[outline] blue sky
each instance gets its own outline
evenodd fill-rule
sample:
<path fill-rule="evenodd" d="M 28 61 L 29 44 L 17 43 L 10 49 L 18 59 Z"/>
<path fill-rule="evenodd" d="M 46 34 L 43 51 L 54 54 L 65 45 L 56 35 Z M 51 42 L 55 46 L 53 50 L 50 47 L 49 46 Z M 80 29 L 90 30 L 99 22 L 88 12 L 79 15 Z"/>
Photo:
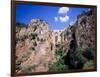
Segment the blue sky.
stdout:
<path fill-rule="evenodd" d="M 49 26 L 49 29 L 54 29 L 52 30 L 58 29 L 62 29 L 69 26 L 70 22 L 71 23 L 76 19 L 77 15 L 84 11 L 86 11 L 89 9 L 87 8 L 82 8 L 68 7 L 51 6 L 42 5 L 38 5 L 24 4 L 17 4 L 16 7 L 16 22 L 19 22 L 27 24 L 29 23 L 31 19 L 40 19 L 45 21 L 48 22 Z"/>

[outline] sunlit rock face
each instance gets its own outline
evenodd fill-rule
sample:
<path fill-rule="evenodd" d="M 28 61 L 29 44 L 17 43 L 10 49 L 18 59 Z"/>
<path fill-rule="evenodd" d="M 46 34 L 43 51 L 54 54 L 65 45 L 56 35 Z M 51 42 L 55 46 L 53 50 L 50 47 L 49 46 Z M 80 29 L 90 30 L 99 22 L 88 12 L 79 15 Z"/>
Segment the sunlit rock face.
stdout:
<path fill-rule="evenodd" d="M 66 29 L 62 30 L 49 30 L 48 28 L 48 24 L 44 21 L 37 19 L 32 19 L 29 24 L 25 27 L 19 26 L 17 24 L 16 29 L 16 67 L 17 65 L 16 70 L 16 72 L 21 73 L 22 73 L 26 70 L 30 69 L 30 68 L 32 69 L 31 72 L 41 72 L 42 69 L 42 72 L 45 72 L 49 70 L 49 67 L 48 66 L 50 62 L 56 61 L 56 59 L 55 52 L 60 49 L 62 48 L 64 49 L 66 53 L 65 54 L 68 52 L 69 45 L 71 38 L 71 31 Z M 70 39 L 69 41 L 67 40 Z M 47 66 L 44 66 L 45 65 Z"/>
<path fill-rule="evenodd" d="M 16 70 L 18 73 L 25 72 L 23 71 L 27 70 L 31 68 L 32 69 L 31 72 L 38 72 L 42 71 L 43 72 L 48 71 L 49 67 L 48 69 L 48 64 L 52 59 L 53 61 L 54 55 L 53 57 L 54 53 L 51 51 L 53 50 L 51 46 L 52 46 L 52 37 L 50 31 L 48 29 L 48 25 L 47 23 L 43 21 L 38 19 L 39 20 L 35 19 L 32 19 L 30 23 L 29 23 L 27 27 L 22 27 L 16 26 L 16 59 L 17 57 L 16 62 L 16 66 L 17 64 Z"/>
<path fill-rule="evenodd" d="M 64 50 L 65 60 L 65 64 L 71 63 L 69 65 L 74 68 L 77 68 L 78 64 L 74 63 L 77 61 L 75 60 L 74 62 L 75 56 L 75 54 L 74 56 L 77 47 L 79 47 L 83 49 L 90 48 L 95 48 L 95 43 L 96 31 L 95 33 L 96 27 L 96 17 L 95 10 L 91 10 L 83 14 L 80 14 L 77 18 L 76 22 L 68 27 L 62 30 L 49 30 L 48 25 L 48 23 L 42 20 L 38 19 L 32 19 L 28 25 L 26 26 L 21 26 L 20 24 L 16 24 L 16 72 L 19 73 L 23 73 L 28 72 L 26 73 L 41 72 L 45 72 L 49 71 L 49 63 L 52 62 L 56 61 L 56 60 L 55 51 L 56 53 L 59 49 L 63 49 Z"/>

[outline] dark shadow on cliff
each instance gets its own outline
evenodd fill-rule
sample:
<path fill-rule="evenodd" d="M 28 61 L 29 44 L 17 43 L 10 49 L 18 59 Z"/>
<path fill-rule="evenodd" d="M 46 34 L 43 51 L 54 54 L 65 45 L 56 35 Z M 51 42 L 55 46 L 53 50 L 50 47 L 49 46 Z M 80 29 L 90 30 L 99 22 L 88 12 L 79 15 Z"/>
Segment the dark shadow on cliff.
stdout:
<path fill-rule="evenodd" d="M 67 54 L 64 56 L 64 61 L 67 66 L 68 64 L 68 69 L 81 69 L 83 67 L 83 63 L 82 62 L 78 60 L 77 55 L 76 57 L 75 52 L 77 47 L 77 43 L 75 35 L 75 32 L 73 32 L 72 37 L 73 39 L 70 43 L 70 47 Z"/>

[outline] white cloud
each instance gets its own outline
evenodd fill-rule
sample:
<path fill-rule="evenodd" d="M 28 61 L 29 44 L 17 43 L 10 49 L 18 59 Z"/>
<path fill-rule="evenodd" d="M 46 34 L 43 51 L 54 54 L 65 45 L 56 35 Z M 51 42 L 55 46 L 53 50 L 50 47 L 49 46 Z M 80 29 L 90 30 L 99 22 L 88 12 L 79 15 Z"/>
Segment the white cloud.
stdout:
<path fill-rule="evenodd" d="M 58 16 L 54 17 L 54 19 L 57 23 L 57 21 L 63 22 L 67 22 L 69 19 L 69 15 L 68 17 L 67 13 L 69 10 L 69 8 L 67 7 L 62 7 L 60 8 L 59 8 L 58 12 Z"/>
<path fill-rule="evenodd" d="M 54 20 L 57 21 L 58 21 L 58 17 L 54 17 Z"/>
<path fill-rule="evenodd" d="M 61 14 L 66 14 L 69 10 L 69 8 L 67 7 L 61 7 L 60 9 L 59 7 L 58 13 Z"/>
<path fill-rule="evenodd" d="M 62 17 L 61 15 L 59 18 L 61 22 L 67 22 L 69 20 L 69 16 L 65 15 L 67 16 Z"/>
<path fill-rule="evenodd" d="M 75 24 L 76 20 L 75 18 L 75 20 L 70 22 L 70 26 L 71 25 Z"/>

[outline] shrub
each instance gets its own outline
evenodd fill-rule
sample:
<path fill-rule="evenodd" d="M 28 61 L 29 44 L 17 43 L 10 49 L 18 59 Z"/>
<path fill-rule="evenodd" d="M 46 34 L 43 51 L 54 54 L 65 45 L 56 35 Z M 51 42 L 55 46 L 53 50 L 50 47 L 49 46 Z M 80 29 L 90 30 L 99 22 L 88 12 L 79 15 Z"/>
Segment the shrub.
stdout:
<path fill-rule="evenodd" d="M 46 41 L 42 38 L 39 40 L 42 42 Z"/>
<path fill-rule="evenodd" d="M 55 55 L 58 56 L 60 56 L 60 58 L 64 57 L 64 51 L 65 50 L 61 49 L 57 51 L 56 51 Z"/>
<path fill-rule="evenodd" d="M 82 55 L 88 59 L 88 60 L 92 60 L 94 57 L 94 49 L 92 48 L 87 48 L 83 53 Z"/>
<path fill-rule="evenodd" d="M 58 58 L 57 62 L 51 63 L 49 65 L 49 70 L 52 71 L 57 72 L 62 71 L 66 71 L 68 68 L 68 66 L 64 64 L 64 58 L 63 60 L 64 55 L 64 51 L 65 50 L 61 49 L 57 51 L 56 50 L 55 56 L 58 57 L 59 55 L 59 60 Z"/>
<path fill-rule="evenodd" d="M 58 47 L 58 44 L 54 45 L 57 47 Z"/>
<path fill-rule="evenodd" d="M 30 50 L 35 50 L 35 48 L 33 47 L 31 47 Z"/>
<path fill-rule="evenodd" d="M 32 73 L 32 68 L 26 68 L 28 69 L 23 69 L 22 72 L 25 73 Z"/>
<path fill-rule="evenodd" d="M 75 33 L 76 29 L 76 26 L 71 26 L 70 28 L 73 33 Z"/>
<path fill-rule="evenodd" d="M 64 64 L 64 60 L 63 59 L 59 59 L 58 61 L 51 64 L 49 64 L 49 70 L 52 71 L 57 72 L 62 71 L 66 71 L 68 68 L 69 67 Z"/>
<path fill-rule="evenodd" d="M 32 39 L 35 39 L 37 36 L 37 34 L 33 33 L 32 35 Z"/>
<path fill-rule="evenodd" d="M 92 48 L 88 48 L 84 50 L 82 50 L 82 49 L 78 47 L 78 49 L 77 47 L 75 53 L 77 60 L 78 58 L 79 65 L 81 63 L 83 65 L 83 69 L 87 69 L 85 68 L 89 69 L 87 68 L 93 68 L 93 60 L 92 62 L 93 58 L 93 49 Z"/>
<path fill-rule="evenodd" d="M 37 26 L 32 26 L 32 27 L 34 30 L 34 32 L 37 28 Z"/>
<path fill-rule="evenodd" d="M 93 69 L 94 67 L 94 65 L 93 60 L 90 60 L 88 61 L 84 64 L 83 69 Z"/>
<path fill-rule="evenodd" d="M 88 60 L 82 55 L 83 51 L 79 46 L 77 49 L 76 47 L 75 55 L 79 65 L 80 63 L 83 67 L 84 63 Z"/>
<path fill-rule="evenodd" d="M 17 61 L 19 62 L 16 62 L 16 70 L 19 71 L 20 70 L 20 66 L 21 62 Z"/>
<path fill-rule="evenodd" d="M 32 73 L 32 72 L 35 68 L 37 66 L 33 65 L 27 68 L 22 68 L 22 72 L 25 73 Z"/>
<path fill-rule="evenodd" d="M 79 46 L 78 49 L 77 47 L 75 52 L 76 56 L 80 56 L 82 54 L 82 50 Z"/>
<path fill-rule="evenodd" d="M 37 46 L 36 40 L 34 43 L 34 46 Z"/>

